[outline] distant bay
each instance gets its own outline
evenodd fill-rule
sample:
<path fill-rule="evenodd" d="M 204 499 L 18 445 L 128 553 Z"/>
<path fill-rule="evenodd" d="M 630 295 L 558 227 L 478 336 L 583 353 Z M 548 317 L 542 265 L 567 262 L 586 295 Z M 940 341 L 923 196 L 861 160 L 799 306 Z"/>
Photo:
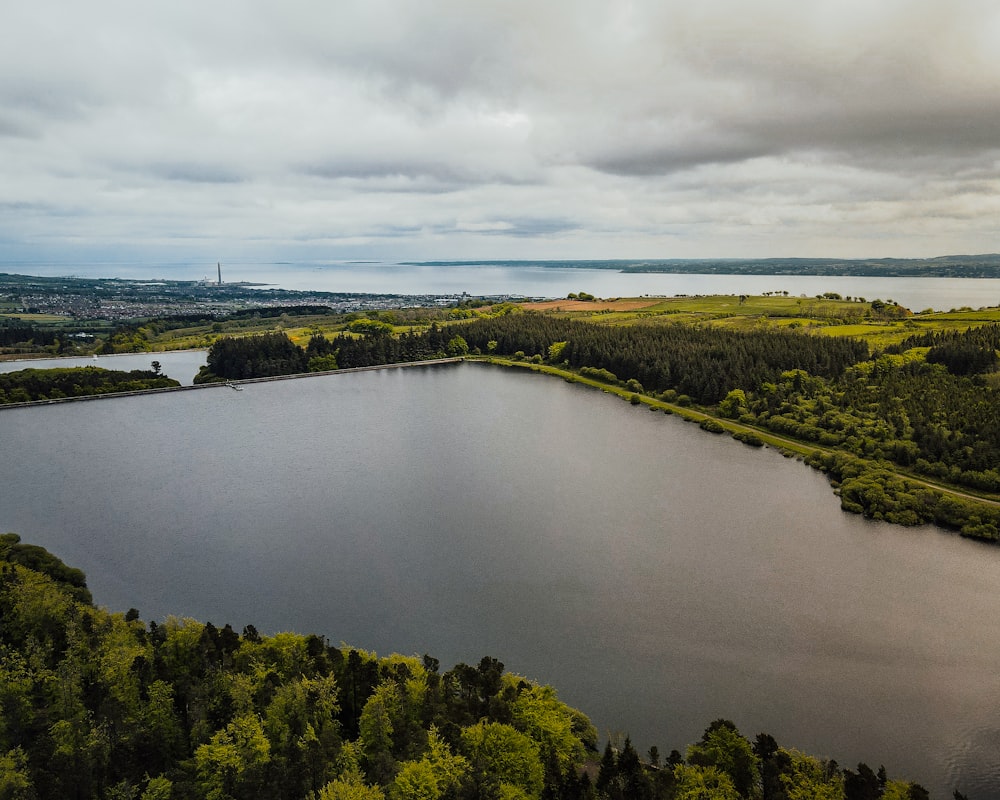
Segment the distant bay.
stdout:
<path fill-rule="evenodd" d="M 1000 279 L 922 278 L 881 278 L 862 276 L 677 274 L 673 273 L 630 273 L 601 269 L 506 265 L 461 265 L 439 266 L 388 264 L 332 264 L 308 267 L 291 265 L 261 265 L 241 280 L 272 282 L 281 289 L 417 294 L 522 295 L 530 297 L 560 298 L 572 292 L 586 291 L 599 297 L 622 297 L 737 294 L 758 294 L 786 291 L 793 296 L 835 292 L 844 296 L 890 299 L 916 312 L 929 308 L 940 311 L 964 307 L 1000 306 Z"/>
<path fill-rule="evenodd" d="M 223 281 L 262 283 L 264 288 L 279 288 L 300 291 L 456 296 L 466 293 L 472 296 L 517 296 L 551 298 L 565 297 L 568 293 L 584 291 L 600 297 L 619 297 L 729 294 L 761 294 L 774 291 L 810 297 L 830 291 L 845 296 L 894 301 L 914 311 L 929 309 L 940 311 L 1000 305 L 1000 278 L 884 277 L 829 275 L 794 275 L 627 273 L 617 269 L 543 265 L 531 262 L 420 264 L 333 261 L 329 262 L 222 262 Z M 216 277 L 216 263 L 183 262 L 140 264 L 0 264 L 2 271 L 51 276 L 116 277 L 150 280 L 156 279 L 197 280 Z"/>

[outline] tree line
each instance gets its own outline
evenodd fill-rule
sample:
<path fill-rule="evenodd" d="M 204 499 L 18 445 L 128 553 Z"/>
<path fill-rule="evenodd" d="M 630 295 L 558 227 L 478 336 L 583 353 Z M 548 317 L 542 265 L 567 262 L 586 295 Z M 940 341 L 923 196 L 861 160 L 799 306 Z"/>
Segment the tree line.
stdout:
<path fill-rule="evenodd" d="M 831 378 L 869 354 L 866 344 L 850 339 L 825 339 L 778 331 L 737 332 L 680 325 L 609 327 L 536 314 L 510 313 L 442 327 L 433 322 L 426 330 L 392 335 L 390 325 L 373 320 L 358 320 L 334 339 L 314 335 L 305 348 L 298 347 L 282 332 L 238 338 L 222 337 L 208 351 L 208 372 L 220 379 L 260 377 L 322 369 L 361 367 L 475 353 L 529 356 L 550 360 L 550 348 L 559 344 L 559 360 L 574 368 L 594 368 L 637 381 L 647 392 L 678 391 L 701 403 L 717 403 L 734 387 L 752 388 L 767 380 L 776 379 L 783 371 L 796 368 Z"/>
<path fill-rule="evenodd" d="M 38 347 L 51 346 L 60 338 L 60 333 L 54 329 L 40 326 L 15 318 L 7 317 L 0 317 L 0 347 L 10 347 L 20 344 L 31 343 Z"/>
<path fill-rule="evenodd" d="M 997 351 L 1000 347 L 1000 324 L 995 323 L 962 331 L 951 330 L 927 333 L 908 338 L 898 345 L 887 348 L 885 352 L 899 354 L 914 348 L 925 347 L 929 348 L 925 358 L 928 362 L 942 364 L 953 375 L 973 375 L 994 371 L 998 363 Z"/>
<path fill-rule="evenodd" d="M 194 381 L 198 383 L 220 380 L 244 379 L 411 362 L 466 354 L 470 351 L 462 339 L 433 323 L 426 330 L 392 335 L 392 325 L 364 317 L 350 323 L 349 329 L 331 339 L 318 334 L 311 337 L 305 348 L 298 346 L 283 331 L 241 337 L 223 337 L 215 341 L 208 351 L 206 366 Z"/>
<path fill-rule="evenodd" d="M 867 344 L 849 338 L 823 338 L 776 330 L 740 331 L 676 324 L 660 325 L 608 326 L 525 312 L 450 326 L 449 330 L 463 337 L 472 349 L 510 356 L 520 354 L 548 360 L 551 346 L 563 343 L 558 358 L 573 368 L 587 367 L 606 370 L 622 380 L 635 379 L 649 394 L 673 390 L 705 405 L 720 402 L 732 388 L 752 389 L 790 369 L 801 369 L 818 376 L 835 377 L 852 364 L 869 356 Z"/>
<path fill-rule="evenodd" d="M 749 741 L 731 722 L 717 719 L 683 755 L 675 749 L 662 762 L 655 746 L 642 758 L 629 742 L 607 745 L 600 759 L 596 731 L 584 714 L 559 700 L 555 690 L 506 672 L 502 663 L 491 656 L 444 671 L 432 656 L 379 656 L 356 648 L 331 646 L 323 637 L 290 633 L 263 636 L 250 624 L 241 630 L 171 616 L 161 623 L 142 621 L 136 609 L 116 614 L 93 605 L 82 573 L 10 532 L 0 538 L 0 797 L 18 800 L 59 797 L 80 800 L 240 800 L 244 798 L 322 800 L 621 800 L 792 800 L 796 798 L 920 800 L 928 795 L 919 785 L 890 779 L 860 763 L 856 771 L 782 747 L 767 733 Z"/>

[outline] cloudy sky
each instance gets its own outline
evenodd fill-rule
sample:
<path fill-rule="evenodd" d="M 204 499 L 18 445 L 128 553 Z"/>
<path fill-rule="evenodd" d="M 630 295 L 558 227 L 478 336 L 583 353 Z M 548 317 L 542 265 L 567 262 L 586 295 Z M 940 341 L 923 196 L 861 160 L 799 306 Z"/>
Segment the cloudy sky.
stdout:
<path fill-rule="evenodd" d="M 0 260 L 63 258 L 323 259 L 630 258 L 773 256 L 923 256 L 1000 251 L 1000 6 L 991 0 L 548 0 L 332 0 L 172 2 L 11 0 L 0 11 Z"/>

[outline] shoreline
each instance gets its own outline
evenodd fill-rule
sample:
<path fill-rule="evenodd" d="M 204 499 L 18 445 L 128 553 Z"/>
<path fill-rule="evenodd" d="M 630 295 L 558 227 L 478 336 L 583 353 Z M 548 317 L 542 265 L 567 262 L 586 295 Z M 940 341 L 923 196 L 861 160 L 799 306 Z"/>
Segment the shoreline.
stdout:
<path fill-rule="evenodd" d="M 127 357 L 131 356 L 148 355 L 154 357 L 159 354 L 174 353 L 184 353 L 207 352 L 207 348 L 184 348 L 175 350 L 147 351 L 140 353 L 126 353 L 98 354 L 96 359 L 91 355 L 48 356 L 42 355 L 33 355 L 26 357 L 6 358 L 0 355 L 0 363 L 14 363 L 34 361 L 84 360 L 98 360 L 106 358 Z"/>
<path fill-rule="evenodd" d="M 71 397 L 46 399 L 4 404 L 0 405 L 0 411 L 8 409 L 34 407 L 67 403 L 110 399 L 214 388 L 229 388 L 234 389 L 245 385 L 320 376 L 328 376 L 378 370 L 460 363 L 465 361 L 466 357 L 448 357 L 448 358 L 349 368 L 316 372 L 298 373 L 286 375 L 231 380 L 181 386 L 138 390 Z"/>

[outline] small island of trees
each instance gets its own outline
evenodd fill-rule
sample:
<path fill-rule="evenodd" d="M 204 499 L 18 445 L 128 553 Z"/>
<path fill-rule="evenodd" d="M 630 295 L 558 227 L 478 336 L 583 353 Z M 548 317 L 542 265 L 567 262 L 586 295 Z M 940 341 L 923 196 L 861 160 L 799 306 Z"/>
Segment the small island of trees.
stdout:
<path fill-rule="evenodd" d="M 31 368 L 0 374 L 0 405 L 43 400 L 51 400 L 176 387 L 180 386 L 179 382 L 159 373 L 159 369 L 123 371 L 91 367 L 39 369 Z"/>

